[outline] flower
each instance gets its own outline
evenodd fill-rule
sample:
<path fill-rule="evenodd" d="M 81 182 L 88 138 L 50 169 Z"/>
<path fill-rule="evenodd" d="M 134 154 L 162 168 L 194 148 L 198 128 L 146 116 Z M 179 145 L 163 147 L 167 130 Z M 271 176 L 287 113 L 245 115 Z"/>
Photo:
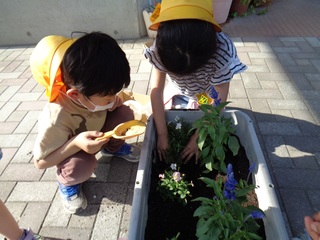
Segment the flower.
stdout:
<path fill-rule="evenodd" d="M 170 167 L 172 170 L 176 170 L 177 168 L 177 164 L 176 163 L 172 163 L 170 166 Z"/>
<path fill-rule="evenodd" d="M 250 215 L 253 219 L 261 219 L 265 217 L 265 214 L 261 211 L 252 211 Z"/>
<path fill-rule="evenodd" d="M 176 126 L 177 131 L 178 130 L 181 129 L 182 125 L 181 123 L 177 123 Z"/>
<path fill-rule="evenodd" d="M 236 191 L 236 186 L 238 183 L 234 177 L 233 169 L 231 164 L 228 164 L 227 169 L 227 180 L 224 187 L 224 195 L 227 199 L 232 200 L 234 200 L 236 197 L 235 189 Z"/>
<path fill-rule="evenodd" d="M 179 181 L 182 179 L 181 176 L 180 172 L 174 172 L 172 176 L 173 176 L 174 181 L 178 182 Z"/>
<path fill-rule="evenodd" d="M 218 99 L 218 93 L 215 89 L 213 85 L 211 87 L 211 92 L 210 96 L 214 101 L 214 106 L 218 106 L 220 104 L 221 100 L 221 99 L 222 98 Z"/>

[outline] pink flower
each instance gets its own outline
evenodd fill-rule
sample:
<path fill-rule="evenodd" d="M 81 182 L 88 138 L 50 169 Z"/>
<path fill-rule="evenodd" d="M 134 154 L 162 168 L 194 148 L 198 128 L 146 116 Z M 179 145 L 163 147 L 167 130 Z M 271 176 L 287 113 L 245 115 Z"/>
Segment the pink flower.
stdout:
<path fill-rule="evenodd" d="M 181 176 L 180 172 L 174 172 L 173 175 L 173 179 L 177 182 L 181 180 L 182 179 Z"/>
<path fill-rule="evenodd" d="M 163 174 L 159 174 L 159 178 L 162 179 L 166 178 L 165 177 L 165 175 Z"/>

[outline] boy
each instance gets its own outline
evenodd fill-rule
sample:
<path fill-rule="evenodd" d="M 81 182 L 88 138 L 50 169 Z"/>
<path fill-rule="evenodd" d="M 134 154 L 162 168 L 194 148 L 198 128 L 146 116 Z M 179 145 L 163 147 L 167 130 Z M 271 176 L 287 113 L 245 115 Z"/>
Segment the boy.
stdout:
<path fill-rule="evenodd" d="M 128 107 L 123 105 L 121 100 L 116 94 L 130 84 L 130 68 L 125 54 L 114 39 L 104 33 L 95 32 L 85 35 L 75 40 L 57 36 L 47 36 L 39 42 L 32 53 L 30 61 L 33 75 L 38 82 L 46 86 L 46 92 L 49 100 L 38 119 L 39 131 L 34 148 L 34 163 L 37 168 L 44 169 L 55 166 L 57 167 L 57 178 L 64 209 L 70 213 L 75 213 L 80 209 L 86 209 L 87 201 L 81 189 L 81 184 L 90 178 L 95 169 L 97 162 L 95 154 L 102 149 L 102 154 L 120 156 L 129 161 L 138 161 L 140 156 L 139 149 L 120 140 L 111 138 L 98 141 L 94 139 L 102 136 L 104 132 L 111 130 L 120 123 L 135 119 L 132 110 Z"/>

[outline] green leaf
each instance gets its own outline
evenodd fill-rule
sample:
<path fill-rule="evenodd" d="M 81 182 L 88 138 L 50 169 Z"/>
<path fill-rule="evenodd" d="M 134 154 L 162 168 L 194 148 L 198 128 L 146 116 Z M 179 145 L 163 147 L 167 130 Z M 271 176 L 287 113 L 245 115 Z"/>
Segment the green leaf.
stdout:
<path fill-rule="evenodd" d="M 220 161 L 224 161 L 225 157 L 225 153 L 224 149 L 222 145 L 217 145 L 219 146 L 216 146 L 215 150 L 215 154 Z"/>
<path fill-rule="evenodd" d="M 230 136 L 228 142 L 228 146 L 229 148 L 232 152 L 234 156 L 237 155 L 240 147 L 238 140 L 235 136 Z"/>

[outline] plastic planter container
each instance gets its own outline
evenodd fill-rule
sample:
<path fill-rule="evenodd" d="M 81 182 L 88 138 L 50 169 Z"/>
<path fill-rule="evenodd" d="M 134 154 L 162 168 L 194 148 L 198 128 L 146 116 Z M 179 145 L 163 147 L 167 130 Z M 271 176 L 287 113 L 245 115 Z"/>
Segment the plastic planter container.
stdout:
<path fill-rule="evenodd" d="M 265 212 L 266 216 L 264 222 L 267 239 L 272 240 L 278 239 L 285 240 L 289 240 L 288 235 L 273 184 L 263 155 L 251 119 L 243 112 L 236 110 L 226 110 L 223 114 L 225 117 L 232 118 L 233 124 L 236 130 L 236 133 L 245 149 L 250 163 L 256 163 L 256 171 L 254 175 L 254 184 L 257 186 L 256 191 L 259 203 L 259 207 Z M 156 130 L 152 115 L 148 121 L 145 137 L 142 148 L 140 162 L 138 168 L 135 184 L 131 215 L 130 219 L 128 240 L 144 240 L 144 235 L 147 219 L 149 186 L 152 160 L 154 157 L 154 151 L 156 147 Z M 202 116 L 202 111 L 186 110 L 182 111 L 174 110 L 166 111 L 166 117 L 168 121 L 173 121 L 176 116 L 181 117 L 191 122 L 194 121 Z"/>

